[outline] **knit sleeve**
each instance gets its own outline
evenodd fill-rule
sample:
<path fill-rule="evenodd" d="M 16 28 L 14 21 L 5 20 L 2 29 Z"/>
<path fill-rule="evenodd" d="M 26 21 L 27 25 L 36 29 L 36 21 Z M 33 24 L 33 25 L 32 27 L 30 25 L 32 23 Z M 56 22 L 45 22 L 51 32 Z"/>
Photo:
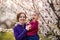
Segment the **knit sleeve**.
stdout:
<path fill-rule="evenodd" d="M 21 39 L 25 36 L 26 30 L 27 29 L 23 29 L 22 33 L 21 31 L 20 33 L 17 28 L 12 29 L 14 30 L 14 33 L 15 39 L 19 40 L 18 39 L 22 40 Z"/>

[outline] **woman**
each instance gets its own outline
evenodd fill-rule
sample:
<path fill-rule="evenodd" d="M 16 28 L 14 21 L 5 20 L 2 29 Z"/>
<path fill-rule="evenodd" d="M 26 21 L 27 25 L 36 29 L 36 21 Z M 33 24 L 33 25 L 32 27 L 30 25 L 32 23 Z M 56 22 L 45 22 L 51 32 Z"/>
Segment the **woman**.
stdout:
<path fill-rule="evenodd" d="M 14 32 L 15 39 L 18 40 L 26 40 L 26 33 L 29 29 L 31 27 L 27 26 L 26 28 L 26 22 L 25 24 L 26 18 L 26 14 L 22 12 L 17 15 L 17 19 L 19 23 L 20 24 L 18 24 L 13 28 Z"/>

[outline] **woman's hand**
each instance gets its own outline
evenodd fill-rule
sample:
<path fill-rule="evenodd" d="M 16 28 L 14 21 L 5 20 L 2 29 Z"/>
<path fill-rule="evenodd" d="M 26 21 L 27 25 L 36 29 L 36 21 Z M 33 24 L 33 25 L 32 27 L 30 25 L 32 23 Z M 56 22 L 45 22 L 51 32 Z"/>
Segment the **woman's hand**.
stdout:
<path fill-rule="evenodd" d="M 31 29 L 31 25 L 27 25 L 26 28 L 27 32 L 28 31 Z"/>

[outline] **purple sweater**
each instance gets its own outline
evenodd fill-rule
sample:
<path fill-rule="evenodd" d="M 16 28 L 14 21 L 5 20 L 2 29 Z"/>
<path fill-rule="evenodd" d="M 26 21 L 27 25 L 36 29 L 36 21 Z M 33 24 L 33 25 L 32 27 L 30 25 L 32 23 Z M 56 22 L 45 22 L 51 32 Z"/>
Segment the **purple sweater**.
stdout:
<path fill-rule="evenodd" d="M 13 28 L 14 32 L 14 35 L 16 40 L 26 40 L 26 28 L 25 30 L 26 24 L 22 25 L 18 24 Z"/>

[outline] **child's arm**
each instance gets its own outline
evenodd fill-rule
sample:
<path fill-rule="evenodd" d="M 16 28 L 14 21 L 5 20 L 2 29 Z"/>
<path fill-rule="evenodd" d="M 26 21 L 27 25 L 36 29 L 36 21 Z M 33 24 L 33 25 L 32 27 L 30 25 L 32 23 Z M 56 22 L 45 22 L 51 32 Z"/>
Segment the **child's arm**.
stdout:
<path fill-rule="evenodd" d="M 31 24 L 31 29 L 29 30 L 33 30 L 38 29 L 38 22 L 35 22 L 37 23 Z"/>

